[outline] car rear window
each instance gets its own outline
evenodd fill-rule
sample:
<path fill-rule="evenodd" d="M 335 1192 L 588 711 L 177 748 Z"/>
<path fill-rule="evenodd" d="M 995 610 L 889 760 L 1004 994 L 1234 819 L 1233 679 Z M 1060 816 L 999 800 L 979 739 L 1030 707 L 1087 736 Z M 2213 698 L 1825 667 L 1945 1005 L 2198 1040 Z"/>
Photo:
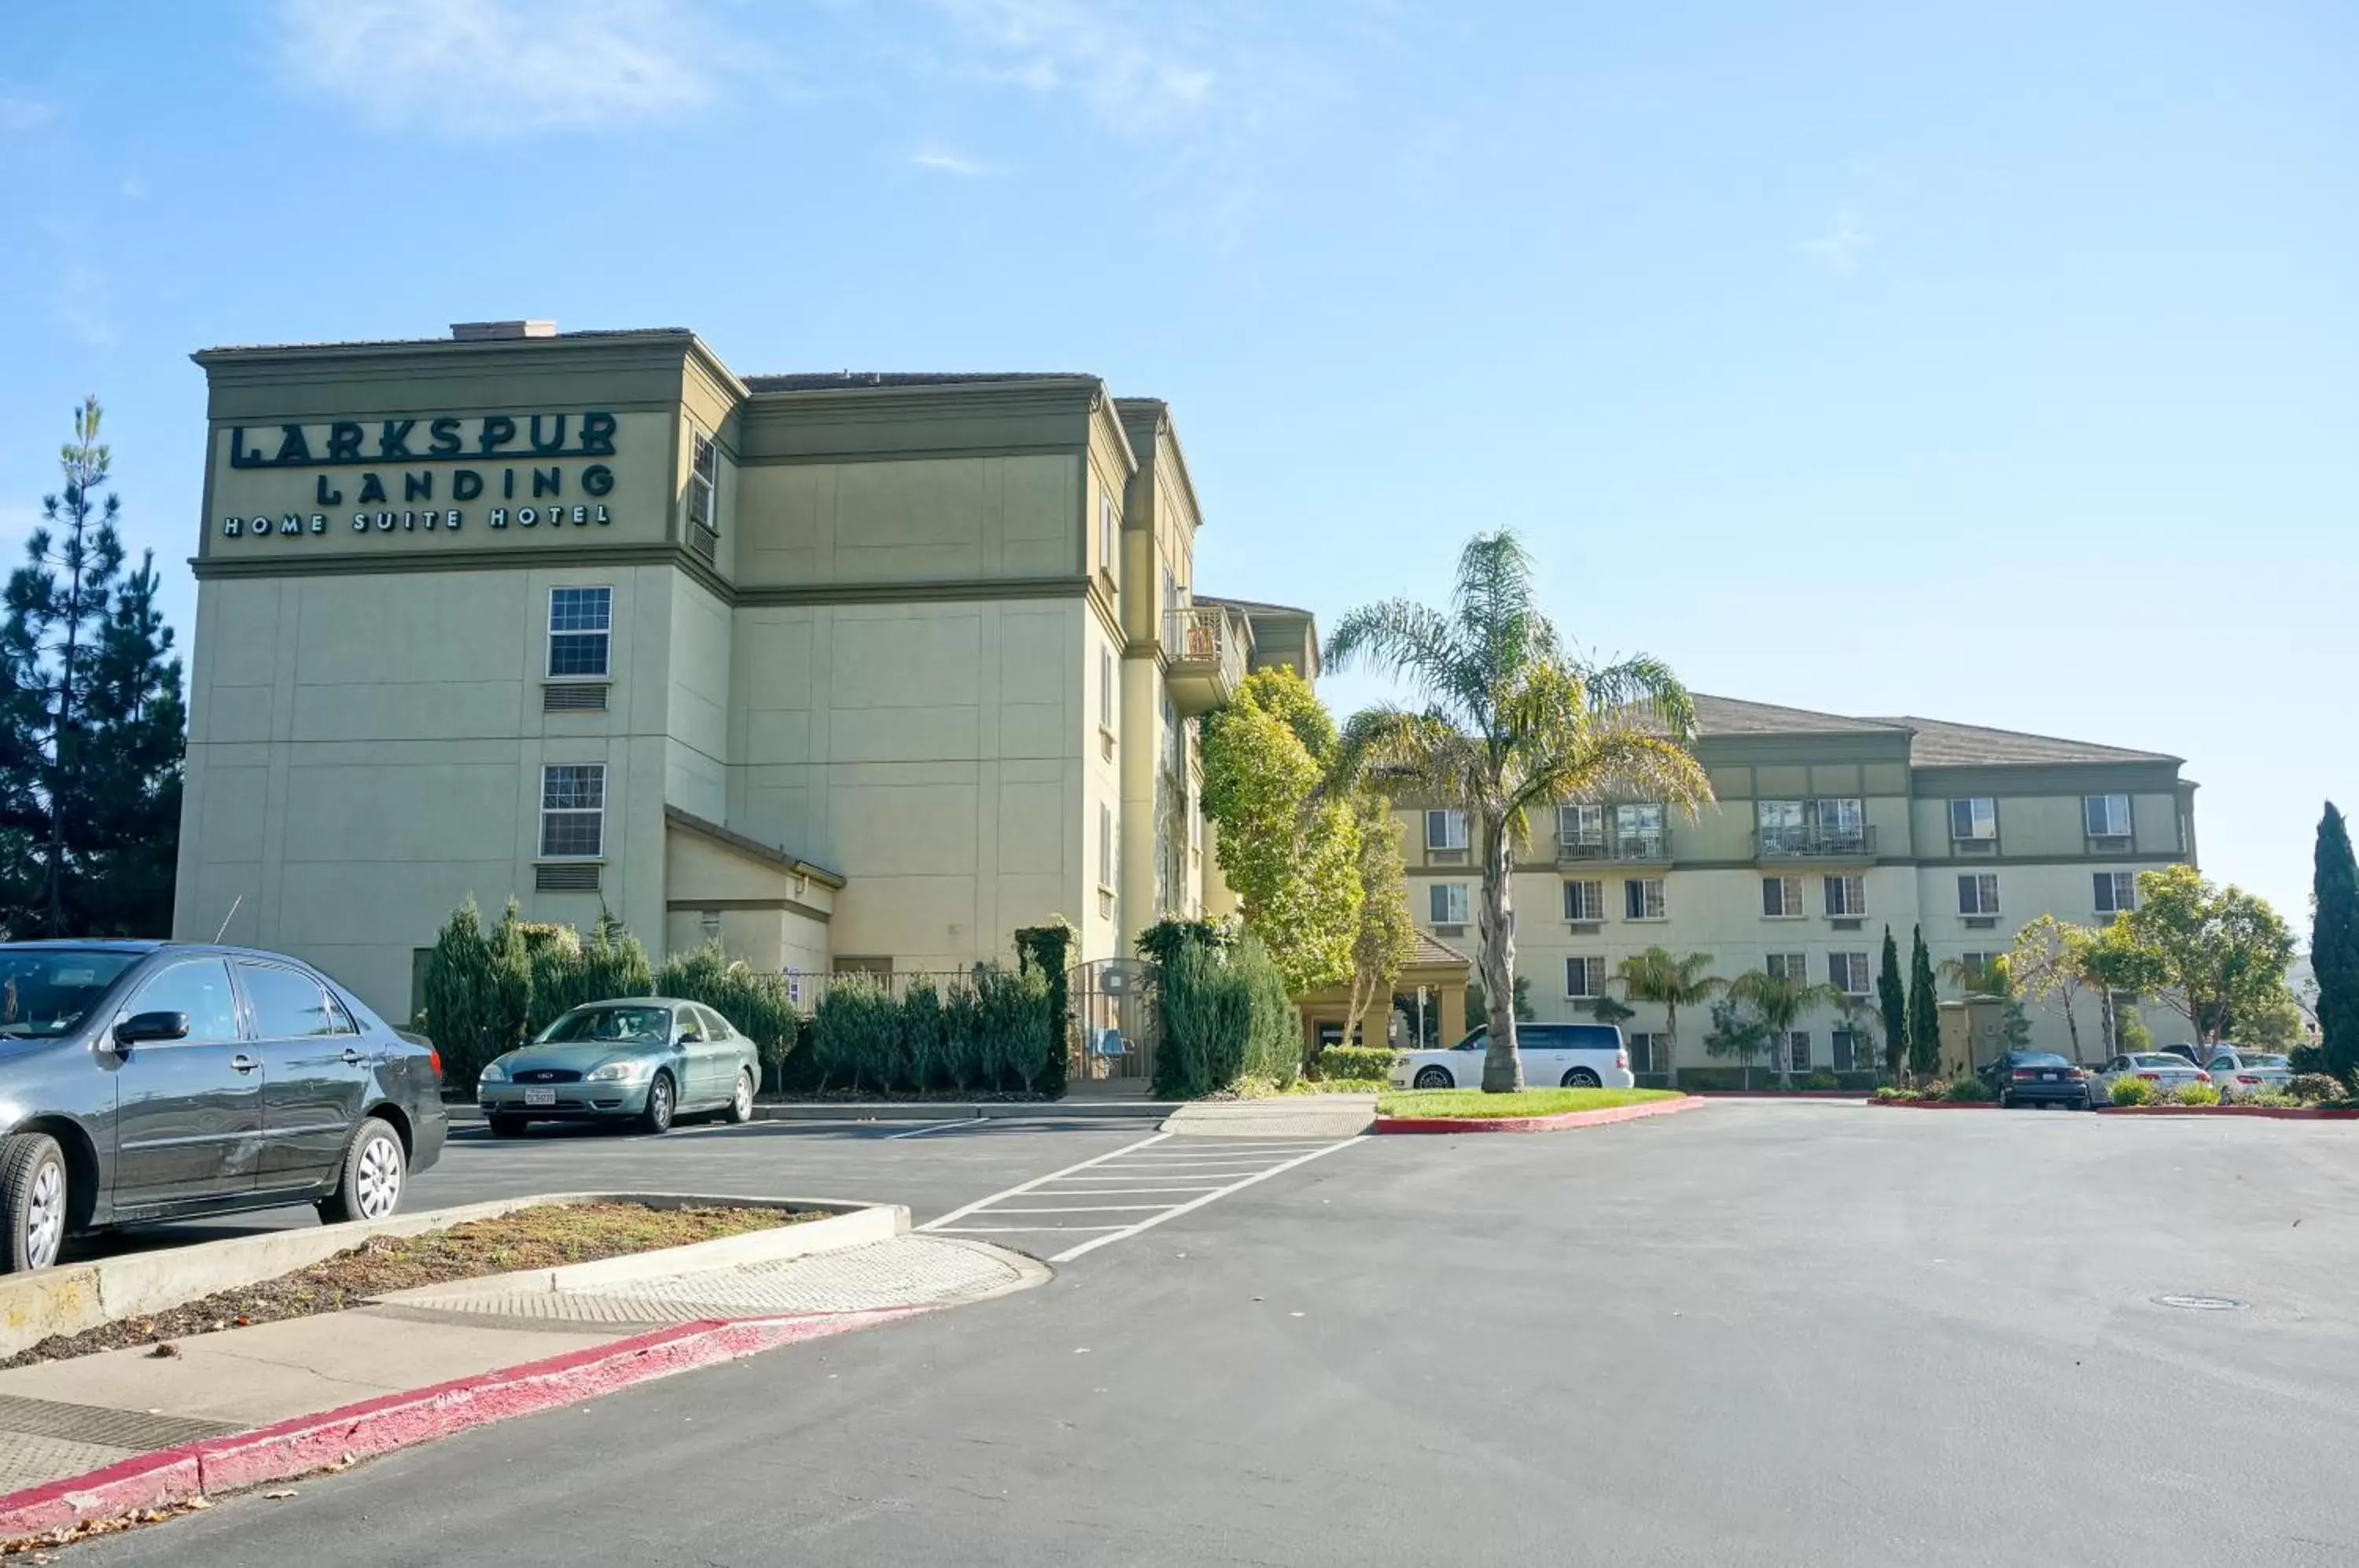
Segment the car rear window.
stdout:
<path fill-rule="evenodd" d="M 2254 1067 L 2273 1068 L 2281 1068 L 2288 1065 L 2288 1060 L 2286 1056 L 2274 1054 L 2246 1054 L 2242 1059 L 2245 1065 Z"/>
<path fill-rule="evenodd" d="M 2023 1052 L 2016 1054 L 2013 1060 L 2017 1065 L 2041 1067 L 2064 1066 L 2069 1064 L 2063 1057 L 2055 1053 Z"/>
<path fill-rule="evenodd" d="M 2185 1068 L 2190 1065 L 2184 1059 L 2172 1055 L 2150 1054 L 2137 1056 L 2132 1059 L 2135 1065 L 2140 1067 L 2165 1068 Z"/>
<path fill-rule="evenodd" d="M 1534 1024 L 1520 1027 L 1518 1030 L 1519 1044 L 1523 1049 L 1544 1050 L 1616 1050 L 1621 1044 L 1618 1031 L 1611 1026 L 1593 1024 Z"/>

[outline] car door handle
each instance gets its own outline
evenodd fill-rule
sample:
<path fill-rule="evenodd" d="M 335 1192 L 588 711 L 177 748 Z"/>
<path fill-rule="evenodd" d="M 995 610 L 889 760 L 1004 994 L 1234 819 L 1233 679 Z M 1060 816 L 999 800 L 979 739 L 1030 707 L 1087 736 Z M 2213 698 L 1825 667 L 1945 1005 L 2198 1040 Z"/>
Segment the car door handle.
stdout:
<path fill-rule="evenodd" d="M 262 1064 L 257 1058 L 240 1053 L 233 1058 L 230 1064 L 234 1070 L 242 1074 L 249 1073 Z"/>
<path fill-rule="evenodd" d="M 364 1056 L 354 1048 L 346 1048 L 342 1056 L 342 1062 L 347 1065 L 359 1065 L 364 1061 Z"/>

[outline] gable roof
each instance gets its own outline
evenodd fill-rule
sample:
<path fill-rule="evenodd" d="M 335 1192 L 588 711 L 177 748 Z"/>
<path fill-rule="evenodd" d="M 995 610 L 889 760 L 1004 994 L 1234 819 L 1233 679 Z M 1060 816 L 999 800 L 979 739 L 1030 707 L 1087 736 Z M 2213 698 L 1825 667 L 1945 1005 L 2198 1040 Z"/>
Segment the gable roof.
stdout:
<path fill-rule="evenodd" d="M 2183 758 L 2160 753 L 1907 715 L 1878 722 L 1912 730 L 1910 761 L 1915 767 L 1939 767 L 2125 763 L 2181 763 Z"/>

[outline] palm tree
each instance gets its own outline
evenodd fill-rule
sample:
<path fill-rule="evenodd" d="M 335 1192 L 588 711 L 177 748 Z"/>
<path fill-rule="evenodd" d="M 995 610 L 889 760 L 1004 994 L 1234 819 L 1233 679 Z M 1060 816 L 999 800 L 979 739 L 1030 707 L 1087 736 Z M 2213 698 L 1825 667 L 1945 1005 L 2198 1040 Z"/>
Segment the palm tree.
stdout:
<path fill-rule="evenodd" d="M 1866 1009 L 1861 1002 L 1834 985 L 1760 971 L 1749 971 L 1728 984 L 1729 997 L 1750 1007 L 1771 1032 L 1771 1052 L 1781 1087 L 1791 1087 L 1791 1066 L 1786 1040 L 1802 1017 L 1823 1007 L 1850 1020 Z"/>
<path fill-rule="evenodd" d="M 1463 549 L 1448 613 L 1399 598 L 1354 610 L 1343 617 L 1326 649 L 1325 662 L 1339 670 L 1359 660 L 1408 680 L 1426 700 L 1421 712 L 1383 705 L 1360 713 L 1346 726 L 1334 773 L 1345 784 L 1371 769 L 1436 802 L 1465 811 L 1482 866 L 1477 960 L 1490 1015 L 1482 1088 L 1505 1093 L 1521 1086 L 1511 994 L 1515 953 L 1512 870 L 1532 809 L 1618 794 L 1667 802 L 1690 812 L 1712 798 L 1708 780 L 1688 747 L 1694 730 L 1693 701 L 1666 665 L 1646 657 L 1597 667 L 1568 654 L 1538 604 L 1531 561 L 1514 534 L 1477 534 Z"/>
<path fill-rule="evenodd" d="M 1623 959 L 1612 977 L 1622 985 L 1628 1000 L 1660 1005 L 1666 1009 L 1664 1061 L 1657 1070 L 1668 1073 L 1675 1072 L 1679 1008 L 1701 1006 L 1725 987 L 1726 982 L 1706 973 L 1713 960 L 1711 953 L 1693 953 L 1680 956 L 1657 944 L 1636 956 Z"/>

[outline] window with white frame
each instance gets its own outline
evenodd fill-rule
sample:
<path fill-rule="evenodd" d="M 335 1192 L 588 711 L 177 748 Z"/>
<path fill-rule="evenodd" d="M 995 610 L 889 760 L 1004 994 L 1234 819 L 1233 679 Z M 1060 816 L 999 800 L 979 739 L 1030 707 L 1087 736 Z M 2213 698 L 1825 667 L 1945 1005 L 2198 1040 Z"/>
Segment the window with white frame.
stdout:
<path fill-rule="evenodd" d="M 548 860 L 586 860 L 602 858 L 605 773 L 604 764 L 560 764 L 545 766 L 542 770 L 541 812 L 539 857 Z"/>
<path fill-rule="evenodd" d="M 1767 955 L 1764 965 L 1766 975 L 1774 980 L 1788 980 L 1799 984 L 1807 982 L 1807 957 L 1803 953 L 1772 953 Z"/>
<path fill-rule="evenodd" d="M 719 530 L 718 502 L 719 449 L 712 438 L 700 430 L 693 433 L 691 471 L 690 476 L 687 501 L 690 520 L 708 532 L 717 534 Z"/>
<path fill-rule="evenodd" d="M 2083 798 L 2084 820 L 2087 836 L 2093 838 L 2127 838 L 2133 833 L 2130 798 L 2127 794 L 2089 795 Z"/>
<path fill-rule="evenodd" d="M 1631 1070 L 1637 1073 L 1660 1073 L 1668 1071 L 1668 1036 L 1655 1032 L 1637 1032 L 1625 1035 Z"/>
<path fill-rule="evenodd" d="M 1602 849 L 1605 839 L 1604 807 L 1595 804 L 1569 804 L 1560 806 L 1558 811 L 1560 844 L 1568 849 Z"/>
<path fill-rule="evenodd" d="M 1998 913 L 1998 876 L 1992 873 L 1961 875 L 1957 879 L 1959 913 L 1963 916 L 1992 916 Z"/>
<path fill-rule="evenodd" d="M 1949 803 L 1951 818 L 1951 837 L 1957 842 L 1977 842 L 1995 840 L 1995 801 L 1992 797 L 1951 799 Z"/>
<path fill-rule="evenodd" d="M 1979 991 L 1992 974 L 1995 962 L 2001 955 L 1992 952 L 1969 951 L 1962 953 L 1959 960 L 1960 968 L 1965 977 L 1968 989 Z"/>
<path fill-rule="evenodd" d="M 1625 910 L 1624 918 L 1634 920 L 1654 920 L 1666 919 L 1665 882 L 1662 877 L 1648 878 L 1628 878 L 1624 881 Z"/>
<path fill-rule="evenodd" d="M 1102 889 L 1111 890 L 1114 887 L 1116 861 L 1114 817 L 1110 805 L 1102 802 L 1100 810 L 1099 860 L 1099 882 Z"/>
<path fill-rule="evenodd" d="M 1826 914 L 1831 917 L 1848 918 L 1863 916 L 1866 913 L 1863 877 L 1858 875 L 1830 875 L 1822 878 Z"/>
<path fill-rule="evenodd" d="M 1565 964 L 1567 998 L 1576 1000 L 1594 999 L 1606 994 L 1607 970 L 1605 957 L 1598 954 L 1575 954 L 1567 956 Z"/>
<path fill-rule="evenodd" d="M 1763 916 L 1769 919 L 1799 919 L 1805 913 L 1803 878 L 1799 876 L 1766 877 L 1762 879 Z"/>
<path fill-rule="evenodd" d="M 1110 648 L 1101 648 L 1101 670 L 1099 715 L 1101 726 L 1110 732 L 1114 729 L 1116 710 L 1115 659 Z"/>
<path fill-rule="evenodd" d="M 1463 926 L 1468 921 L 1468 886 L 1459 882 L 1434 882 L 1429 888 L 1429 922 L 1437 926 Z"/>
<path fill-rule="evenodd" d="M 1425 843 L 1428 850 L 1463 851 L 1468 847 L 1467 816 L 1463 811 L 1456 809 L 1433 809 L 1425 811 Z"/>
<path fill-rule="evenodd" d="M 613 588 L 604 586 L 558 586 L 550 589 L 547 673 L 551 680 L 606 678 L 610 671 Z"/>
<path fill-rule="evenodd" d="M 2095 872 L 2093 878 L 2094 910 L 2102 916 L 2132 911 L 2136 907 L 2136 873 L 2126 871 Z"/>
<path fill-rule="evenodd" d="M 1829 984 L 1849 996 L 1862 996 L 1871 994 L 1871 985 L 1869 954 L 1859 952 L 1829 953 Z"/>
<path fill-rule="evenodd" d="M 1788 1062 L 1794 1071 L 1807 1071 L 1811 1065 L 1810 1031 L 1790 1031 L 1785 1038 Z"/>
<path fill-rule="evenodd" d="M 1660 802 L 1620 804 L 1614 808 L 1614 833 L 1620 854 L 1625 857 L 1666 854 L 1667 839 L 1665 808 Z"/>
<path fill-rule="evenodd" d="M 1099 497 L 1099 562 L 1101 571 L 1110 577 L 1115 575 L 1115 529 L 1114 499 L 1110 492 L 1101 491 Z"/>
<path fill-rule="evenodd" d="M 1599 880 L 1576 880 L 1564 883 L 1564 917 L 1568 921 L 1585 922 L 1603 920 L 1603 882 Z"/>

